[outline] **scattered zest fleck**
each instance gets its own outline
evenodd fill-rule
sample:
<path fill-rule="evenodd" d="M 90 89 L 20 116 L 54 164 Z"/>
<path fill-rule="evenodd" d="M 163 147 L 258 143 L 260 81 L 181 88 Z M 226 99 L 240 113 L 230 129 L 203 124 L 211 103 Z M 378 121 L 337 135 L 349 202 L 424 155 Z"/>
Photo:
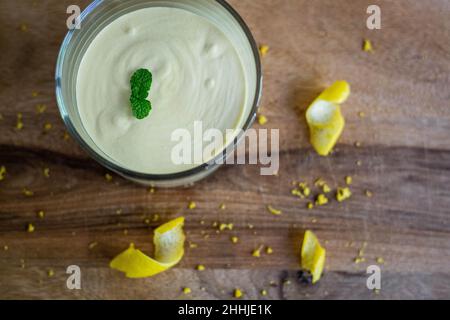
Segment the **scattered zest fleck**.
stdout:
<path fill-rule="evenodd" d="M 235 236 L 234 236 L 230 238 L 231 242 L 234 244 L 238 243 L 239 242 L 239 238 Z"/>
<path fill-rule="evenodd" d="M 23 189 L 23 194 L 28 197 L 30 197 L 34 195 L 34 192 L 26 188 Z"/>
<path fill-rule="evenodd" d="M 262 246 L 260 247 L 257 249 L 256 249 L 252 252 L 252 256 L 258 258 L 261 256 L 261 252 Z"/>
<path fill-rule="evenodd" d="M 188 205 L 188 209 L 192 210 L 196 208 L 196 203 L 194 202 L 190 202 Z"/>
<path fill-rule="evenodd" d="M 204 271 L 205 270 L 205 266 L 203 265 L 198 265 L 197 268 L 198 271 Z"/>
<path fill-rule="evenodd" d="M 18 113 L 17 116 L 16 129 L 18 130 L 22 130 L 24 126 L 23 122 L 23 118 L 22 113 Z"/>
<path fill-rule="evenodd" d="M 260 125 L 264 125 L 267 124 L 268 120 L 267 117 L 266 117 L 263 115 L 259 115 L 258 118 L 258 122 Z"/>
<path fill-rule="evenodd" d="M 270 46 L 265 45 L 261 45 L 259 49 L 261 57 L 265 57 L 268 53 L 270 48 L 268 47 Z"/>
<path fill-rule="evenodd" d="M 316 205 L 319 206 L 326 205 L 328 202 L 329 201 L 327 197 L 323 194 L 319 194 L 316 199 Z"/>
<path fill-rule="evenodd" d="M 91 250 L 95 248 L 98 244 L 98 242 L 91 242 L 88 246 L 89 250 Z"/>
<path fill-rule="evenodd" d="M 272 214 L 275 215 L 281 215 L 282 213 L 282 211 L 274 208 L 273 207 L 269 205 L 270 206 L 267 206 L 268 211 Z"/>
<path fill-rule="evenodd" d="M 36 105 L 36 113 L 41 114 L 42 114 L 46 111 L 47 107 L 45 104 L 40 104 Z"/>
<path fill-rule="evenodd" d="M 105 179 L 109 182 L 111 182 L 113 179 L 112 175 L 108 173 L 106 174 L 105 175 Z"/>
<path fill-rule="evenodd" d="M 50 269 L 49 269 L 47 273 L 48 277 L 53 277 L 55 273 L 54 274 L 54 270 Z"/>
<path fill-rule="evenodd" d="M 367 190 L 365 192 L 366 197 L 371 198 L 373 197 L 373 193 L 371 191 Z"/>
<path fill-rule="evenodd" d="M 234 298 L 238 299 L 242 297 L 243 296 L 243 292 L 239 289 L 235 289 L 233 294 L 234 296 Z"/>
<path fill-rule="evenodd" d="M 52 124 L 50 123 L 45 123 L 43 127 L 43 129 L 44 133 L 45 133 L 49 132 L 52 128 Z"/>
<path fill-rule="evenodd" d="M 27 226 L 27 232 L 30 233 L 34 232 L 35 230 L 35 228 L 33 224 L 29 223 Z"/>
<path fill-rule="evenodd" d="M 41 210 L 37 212 L 37 217 L 41 219 L 43 219 L 45 216 L 45 212 L 42 210 Z"/>
<path fill-rule="evenodd" d="M 6 168 L 5 166 L 1 166 L 0 169 L 0 181 L 4 180 L 5 178 L 6 172 Z"/>
<path fill-rule="evenodd" d="M 372 44 L 370 40 L 365 39 L 363 43 L 363 51 L 366 52 L 373 52 L 373 48 Z"/>
<path fill-rule="evenodd" d="M 347 176 L 345 179 L 345 181 L 347 185 L 351 185 L 353 182 L 353 178 L 351 176 Z"/>
<path fill-rule="evenodd" d="M 186 295 L 191 293 L 192 291 L 189 287 L 185 287 L 184 289 L 183 287 L 183 293 L 186 294 Z"/>
<path fill-rule="evenodd" d="M 50 176 L 50 170 L 49 168 L 45 168 L 44 167 L 43 172 L 44 177 L 49 178 Z"/>
<path fill-rule="evenodd" d="M 338 202 L 342 202 L 348 199 L 353 195 L 348 187 L 345 188 L 338 188 L 336 195 L 336 198 Z"/>

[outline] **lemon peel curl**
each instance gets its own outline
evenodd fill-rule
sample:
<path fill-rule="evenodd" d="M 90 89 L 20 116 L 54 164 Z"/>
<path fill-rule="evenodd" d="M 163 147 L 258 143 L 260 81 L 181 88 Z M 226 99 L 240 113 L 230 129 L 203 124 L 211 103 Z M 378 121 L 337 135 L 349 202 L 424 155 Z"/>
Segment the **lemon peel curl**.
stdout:
<path fill-rule="evenodd" d="M 157 228 L 154 233 L 155 259 L 149 257 L 139 250 L 135 248 L 134 244 L 130 244 L 130 247 L 115 257 L 110 263 L 111 268 L 125 273 L 127 278 L 145 278 L 150 277 L 165 271 L 171 268 L 180 262 L 184 254 L 184 249 L 185 235 L 183 231 L 184 217 L 180 217 L 164 224 Z"/>

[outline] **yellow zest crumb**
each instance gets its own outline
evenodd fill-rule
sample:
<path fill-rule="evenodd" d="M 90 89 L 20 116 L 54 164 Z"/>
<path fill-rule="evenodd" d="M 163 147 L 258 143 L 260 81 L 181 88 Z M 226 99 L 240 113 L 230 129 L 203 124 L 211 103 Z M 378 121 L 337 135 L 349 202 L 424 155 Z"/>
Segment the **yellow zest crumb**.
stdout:
<path fill-rule="evenodd" d="M 268 120 L 266 116 L 262 115 L 259 115 L 258 118 L 258 122 L 260 125 L 264 125 L 267 124 Z"/>
<path fill-rule="evenodd" d="M 262 296 L 267 296 L 268 292 L 267 294 L 267 290 L 263 290 L 265 289 L 261 290 L 261 292 L 260 292 Z"/>
<path fill-rule="evenodd" d="M 37 91 L 33 91 L 31 95 L 32 95 L 33 99 L 34 98 L 39 96 L 39 92 Z"/>
<path fill-rule="evenodd" d="M 152 219 L 154 223 L 155 222 L 157 222 L 161 219 L 160 218 L 159 214 L 154 214 Z"/>
<path fill-rule="evenodd" d="M 28 27 L 27 24 L 23 23 L 20 25 L 20 29 L 22 32 L 26 32 L 28 31 Z"/>
<path fill-rule="evenodd" d="M 310 196 L 311 192 L 310 188 L 306 186 L 305 186 L 302 191 L 304 196 L 306 197 Z"/>
<path fill-rule="evenodd" d="M 50 170 L 49 168 L 45 168 L 44 167 L 43 172 L 44 177 L 49 178 L 50 176 Z"/>
<path fill-rule="evenodd" d="M 297 196 L 303 199 L 304 197 L 302 193 L 299 189 L 292 189 L 291 192 L 292 195 Z"/>
<path fill-rule="evenodd" d="M 234 244 L 238 243 L 239 239 L 238 237 L 234 236 L 230 238 L 231 242 Z"/>
<path fill-rule="evenodd" d="M 364 118 L 366 116 L 365 112 L 362 112 L 362 111 L 358 113 L 358 115 L 360 118 Z"/>
<path fill-rule="evenodd" d="M 353 182 L 353 178 L 351 176 L 347 176 L 345 179 L 345 181 L 347 185 L 351 185 Z"/>
<path fill-rule="evenodd" d="M 261 256 L 261 252 L 262 246 L 260 247 L 257 249 L 256 249 L 252 252 L 252 256 L 258 258 Z"/>
<path fill-rule="evenodd" d="M 188 209 L 192 210 L 196 208 L 196 203 L 194 202 L 190 202 L 188 205 Z"/>
<path fill-rule="evenodd" d="M 54 270 L 50 269 L 49 269 L 47 273 L 48 277 L 53 277 L 55 273 L 54 274 Z"/>
<path fill-rule="evenodd" d="M 36 113 L 41 114 L 42 114 L 46 111 L 47 107 L 45 104 L 37 104 L 36 107 Z"/>
<path fill-rule="evenodd" d="M 270 255 L 271 254 L 273 254 L 273 249 L 271 247 L 267 247 L 266 249 L 266 253 Z"/>
<path fill-rule="evenodd" d="M 98 244 L 98 242 L 91 242 L 88 246 L 89 250 L 91 250 L 95 248 Z"/>
<path fill-rule="evenodd" d="M 353 195 L 348 187 L 345 188 L 338 188 L 336 195 L 336 198 L 338 202 L 342 202 L 348 199 Z"/>
<path fill-rule="evenodd" d="M 222 231 L 227 230 L 227 229 L 231 231 L 232 230 L 233 230 L 234 225 L 231 223 L 227 224 L 225 223 L 221 223 L 219 226 L 219 230 Z"/>
<path fill-rule="evenodd" d="M 34 195 L 34 192 L 26 188 L 25 188 L 22 190 L 24 195 L 28 197 L 30 197 Z"/>
<path fill-rule="evenodd" d="M 367 260 L 363 257 L 356 257 L 354 260 L 355 264 L 357 264 L 365 262 Z"/>
<path fill-rule="evenodd" d="M 105 179 L 109 182 L 111 182 L 113 179 L 112 175 L 108 173 L 105 174 Z"/>
<path fill-rule="evenodd" d="M 183 293 L 185 294 L 189 294 L 193 291 L 188 287 L 185 287 L 184 289 L 183 287 Z"/>
<path fill-rule="evenodd" d="M 29 223 L 27 226 L 27 232 L 31 233 L 35 231 L 35 228 L 33 224 Z"/>
<path fill-rule="evenodd" d="M 366 189 L 365 194 L 368 198 L 372 198 L 373 197 L 373 193 L 371 191 L 367 190 Z"/>
<path fill-rule="evenodd" d="M 261 45 L 259 48 L 259 50 L 261 57 L 265 57 L 269 51 L 270 47 L 269 49 L 269 46 L 265 45 Z"/>
<path fill-rule="evenodd" d="M 3 248 L 4 251 L 8 251 L 9 249 L 8 245 L 4 245 Z"/>
<path fill-rule="evenodd" d="M 235 289 L 233 294 L 234 298 L 237 298 L 238 299 L 242 297 L 243 296 L 243 292 L 239 289 Z"/>
<path fill-rule="evenodd" d="M 308 202 L 307 207 L 307 209 L 312 210 L 314 208 L 314 204 L 312 202 Z"/>
<path fill-rule="evenodd" d="M 327 197 L 323 194 L 319 194 L 316 199 L 316 205 L 319 206 L 326 205 L 328 202 L 329 201 Z"/>
<path fill-rule="evenodd" d="M 41 210 L 37 212 L 37 217 L 41 219 L 43 219 L 45 216 L 45 212 L 42 210 Z"/>
<path fill-rule="evenodd" d="M 366 52 L 373 52 L 373 48 L 372 44 L 370 40 L 365 39 L 363 43 L 363 51 Z"/>
<path fill-rule="evenodd" d="M 384 264 L 385 262 L 385 261 L 382 257 L 378 257 L 376 260 L 377 263 L 380 264 Z"/>
<path fill-rule="evenodd" d="M 205 266 L 203 265 L 198 265 L 196 269 L 199 271 L 204 271 L 205 270 Z"/>
<path fill-rule="evenodd" d="M 14 127 L 18 130 L 22 130 L 24 126 L 23 122 L 23 118 L 22 113 L 18 113 L 17 116 L 16 127 Z"/>
<path fill-rule="evenodd" d="M 322 187 L 323 193 L 329 193 L 331 192 L 331 188 L 328 186 L 329 185 L 325 183 Z"/>
<path fill-rule="evenodd" d="M 326 182 L 321 178 L 319 178 L 315 180 L 314 185 L 317 187 L 323 187 L 323 186 Z"/>
<path fill-rule="evenodd" d="M 268 206 L 267 207 L 268 210 L 271 214 L 276 215 L 281 215 L 282 213 L 282 211 L 280 210 L 278 210 L 274 208 L 270 205 Z"/>
<path fill-rule="evenodd" d="M 219 209 L 224 210 L 226 209 L 226 206 L 223 202 L 221 205 L 220 203 Z"/>
<path fill-rule="evenodd" d="M 4 180 L 6 173 L 6 168 L 5 166 L 1 166 L 0 169 L 0 181 Z"/>
<path fill-rule="evenodd" d="M 63 137 L 64 140 L 67 141 L 70 139 L 70 136 L 68 132 L 64 132 Z"/>
<path fill-rule="evenodd" d="M 44 133 L 49 132 L 52 128 L 52 124 L 50 123 L 45 123 L 43 127 Z"/>
<path fill-rule="evenodd" d="M 189 245 L 190 248 L 193 249 L 197 248 L 199 246 L 195 243 L 190 242 Z"/>

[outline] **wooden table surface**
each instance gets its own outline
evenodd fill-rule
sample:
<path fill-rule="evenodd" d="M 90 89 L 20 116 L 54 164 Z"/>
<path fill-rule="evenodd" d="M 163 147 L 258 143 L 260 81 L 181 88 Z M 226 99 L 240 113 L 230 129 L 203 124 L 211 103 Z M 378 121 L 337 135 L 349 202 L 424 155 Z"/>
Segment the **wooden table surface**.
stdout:
<path fill-rule="evenodd" d="M 281 147 L 279 176 L 260 177 L 258 166 L 228 166 L 191 188 L 159 189 L 154 193 L 116 176 L 109 183 L 105 177 L 107 171 L 87 156 L 73 140 L 64 140 L 65 128 L 60 118 L 54 95 L 54 68 L 60 44 L 66 32 L 66 8 L 73 0 L 2 0 L 0 6 L 0 162 L 8 171 L 0 186 L 0 298 L 54 298 L 231 299 L 233 289 L 240 288 L 248 299 L 331 299 L 450 298 L 450 19 L 450 2 L 446 0 L 419 1 L 317 0 L 230 0 L 248 23 L 258 43 L 270 45 L 270 51 L 263 61 L 265 79 L 262 112 L 270 120 L 264 127 L 280 129 Z M 126 280 L 122 274 L 108 268 L 108 261 L 132 242 L 148 253 L 152 253 L 152 230 L 161 223 L 180 215 L 185 215 L 187 240 L 199 246 L 191 249 L 187 243 L 185 256 L 178 266 L 153 278 L 141 280 Z M 352 84 L 352 96 L 342 109 L 348 123 L 334 155 L 321 158 L 310 148 L 303 110 L 323 88 L 338 79 L 345 79 Z M 305 201 L 290 195 L 293 181 L 312 181 L 321 176 L 334 188 L 344 185 L 347 174 L 353 177 L 353 198 L 341 204 L 334 201 L 323 207 L 307 210 Z M 314 230 L 327 250 L 326 270 L 321 281 L 314 286 L 301 284 L 296 279 L 302 235 L 306 229 Z M 366 289 L 366 267 L 376 263 L 382 257 L 382 290 L 377 293 Z M 371 31 L 366 28 L 367 6 L 376 3 L 382 8 L 382 30 Z M 82 290 L 67 290 L 66 285 L 66 267 L 73 264 L 80 266 L 82 273 Z M 271 246 L 275 253 L 254 258 L 250 252 L 261 245 Z M 234 230 L 217 233 L 213 222 L 234 223 Z M 362 39 L 370 39 L 375 47 L 372 54 L 361 51 Z M 271 215 L 265 208 L 269 204 L 284 211 L 280 216 Z M 15 129 L 18 112 L 23 114 L 23 130 Z M 364 262 L 354 263 L 360 249 L 365 244 Z M 156 214 L 161 218 L 147 226 L 143 220 Z M 35 107 L 41 104 L 48 106 L 44 113 L 38 114 Z M 191 211 L 186 208 L 189 201 L 195 201 L 198 207 Z M 25 232 L 28 222 L 36 226 L 33 233 Z M 236 234 L 241 241 L 234 246 L 229 239 Z M 207 266 L 204 272 L 195 271 L 197 263 Z M 183 286 L 193 289 L 190 295 L 181 294 Z M 52 123 L 51 130 L 43 134 L 44 123 Z M 35 194 L 28 197 L 23 194 L 24 187 Z M 45 210 L 45 218 L 39 219 L 35 213 Z M 43 168 L 50 168 L 50 177 L 44 177 Z M 372 199 L 365 196 L 365 189 L 373 192 Z M 260 297 L 262 288 L 268 291 L 267 297 Z M 221 202 L 226 204 L 226 210 L 218 209 Z M 79 0 L 83 9 L 89 2 Z"/>

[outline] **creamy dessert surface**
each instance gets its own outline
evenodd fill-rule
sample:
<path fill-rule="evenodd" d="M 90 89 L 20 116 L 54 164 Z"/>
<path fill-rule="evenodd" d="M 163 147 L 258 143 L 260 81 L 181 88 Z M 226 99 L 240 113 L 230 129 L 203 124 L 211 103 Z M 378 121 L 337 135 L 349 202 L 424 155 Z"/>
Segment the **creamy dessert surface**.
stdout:
<path fill-rule="evenodd" d="M 182 128 L 189 130 L 193 136 L 194 121 L 203 121 L 203 129 L 216 128 L 222 131 L 236 128 L 242 119 L 247 96 L 244 72 L 240 57 L 226 35 L 207 19 L 181 9 L 157 7 L 139 10 L 122 16 L 110 24 L 99 33 L 90 45 L 82 59 L 78 73 L 76 89 L 78 107 L 82 122 L 90 137 L 101 150 L 124 167 L 136 171 L 153 174 L 164 174 L 180 172 L 197 166 L 197 164 L 175 165 L 171 160 L 172 149 L 178 142 L 171 142 L 171 135 L 174 130 Z M 130 76 L 139 68 L 146 68 L 153 73 L 153 82 L 149 97 L 153 107 L 150 116 L 143 120 L 137 120 L 132 114 L 129 100 L 130 94 Z"/>

